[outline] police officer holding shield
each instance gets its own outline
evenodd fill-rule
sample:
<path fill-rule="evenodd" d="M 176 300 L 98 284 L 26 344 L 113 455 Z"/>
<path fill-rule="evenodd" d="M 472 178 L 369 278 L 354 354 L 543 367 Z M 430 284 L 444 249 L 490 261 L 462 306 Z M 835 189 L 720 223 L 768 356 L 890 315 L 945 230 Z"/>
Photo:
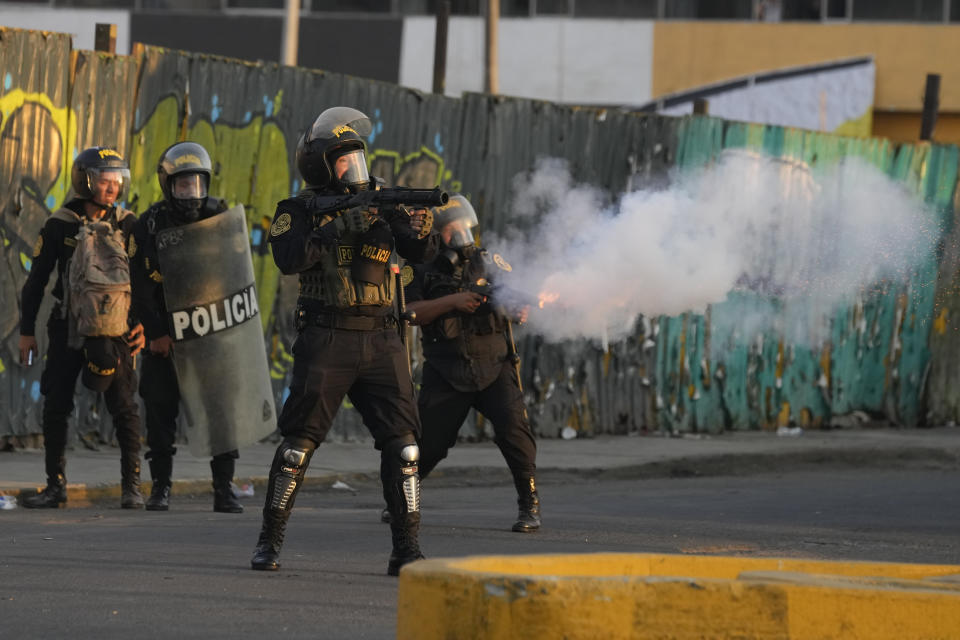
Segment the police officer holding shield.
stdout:
<path fill-rule="evenodd" d="M 163 153 L 158 164 L 157 173 L 164 199 L 154 204 L 137 220 L 129 246 L 134 309 L 143 322 L 148 345 L 143 361 L 139 391 L 145 405 L 148 451 L 145 457 L 149 463 L 153 485 L 145 509 L 152 511 L 167 511 L 169 507 L 177 419 L 181 394 L 173 358 L 173 340 L 164 297 L 163 278 L 158 257 L 158 235 L 163 230 L 207 219 L 226 210 L 225 202 L 208 195 L 212 166 L 210 156 L 202 145 L 189 141 L 174 144 Z M 234 450 L 213 456 L 210 462 L 214 494 L 213 511 L 240 514 L 243 508 L 234 495 L 231 486 L 238 452 Z"/>
<path fill-rule="evenodd" d="M 472 407 L 481 412 L 494 426 L 495 440 L 512 474 L 518 497 L 519 514 L 511 530 L 526 533 L 537 531 L 541 526 L 539 497 L 536 485 L 536 444 L 528 418 L 519 379 L 519 364 L 510 323 L 516 319 L 525 320 L 527 311 L 523 301 L 509 300 L 509 294 L 495 287 L 497 276 L 511 270 L 509 263 L 499 255 L 475 247 L 471 229 L 477 224 L 477 217 L 469 201 L 461 195 L 451 195 L 448 203 L 435 211 L 434 224 L 444 242 L 440 255 L 430 265 L 419 265 L 405 273 L 407 309 L 416 314 L 413 323 L 422 326 L 423 376 L 418 402 L 422 428 L 420 474 L 424 479 L 456 443 L 458 432 Z"/>
<path fill-rule="evenodd" d="M 47 485 L 41 492 L 24 498 L 23 506 L 29 508 L 55 508 L 64 506 L 67 500 L 65 455 L 69 417 L 73 411 L 76 381 L 82 370 L 84 385 L 103 394 L 114 424 L 121 452 L 122 508 L 142 508 L 144 503 L 140 491 L 140 420 L 135 398 L 136 376 L 132 359 L 144 344 L 143 327 L 131 319 L 132 330 L 126 337 L 102 336 L 87 339 L 81 348 L 73 348 L 69 343 L 66 271 L 77 244 L 77 233 L 86 222 L 102 220 L 121 230 L 128 238 L 135 219 L 133 213 L 118 206 L 129 184 L 130 176 L 126 162 L 118 152 L 106 147 L 92 147 L 79 152 L 72 165 L 71 182 L 75 196 L 49 218 L 42 229 L 35 246 L 30 271 L 22 290 L 19 345 L 21 364 L 29 365 L 40 356 L 35 333 L 36 320 L 50 275 L 56 270 L 57 279 L 52 293 L 56 301 L 48 321 L 48 350 L 40 386 L 44 398 L 42 414 Z"/>
<path fill-rule="evenodd" d="M 284 274 L 298 274 L 300 285 L 296 319 L 298 336 L 292 349 L 294 360 L 290 392 L 280 414 L 278 427 L 283 436 L 270 470 L 262 527 L 251 563 L 253 570 L 277 570 L 285 528 L 312 454 L 326 436 L 345 394 L 359 411 L 381 454 L 381 479 L 385 500 L 392 517 L 392 551 L 386 572 L 396 576 L 403 565 L 423 557 L 419 547 L 420 499 L 417 437 L 420 427 L 405 349 L 398 334 L 395 310 L 396 280 L 391 271 L 395 251 L 414 263 L 433 258 L 439 244 L 435 235 L 426 233 L 426 211 L 409 214 L 401 209 L 379 210 L 361 207 L 331 212 L 317 204 L 325 197 L 364 193 L 376 187 L 367 172 L 365 137 L 371 132 L 371 121 L 362 113 L 349 107 L 335 107 L 322 112 L 299 140 L 296 156 L 298 169 L 307 186 L 301 193 L 278 204 L 269 237 L 275 262 Z"/>

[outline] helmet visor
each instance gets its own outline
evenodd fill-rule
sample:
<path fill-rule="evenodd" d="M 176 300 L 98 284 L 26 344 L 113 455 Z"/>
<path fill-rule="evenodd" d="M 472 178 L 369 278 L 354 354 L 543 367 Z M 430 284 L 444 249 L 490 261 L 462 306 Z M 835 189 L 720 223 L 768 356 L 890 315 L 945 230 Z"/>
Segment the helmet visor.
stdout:
<path fill-rule="evenodd" d="M 474 244 L 474 237 L 470 227 L 464 219 L 459 219 L 448 224 L 440 231 L 441 237 L 446 246 L 455 249 L 465 248 Z"/>
<path fill-rule="evenodd" d="M 326 110 L 319 115 L 311 127 L 306 138 L 307 142 L 318 139 L 325 140 L 341 138 L 345 134 L 352 133 L 361 138 L 368 137 L 372 130 L 372 124 L 366 115 L 355 109 L 348 107 L 335 107 Z"/>
<path fill-rule="evenodd" d="M 471 229 L 478 224 L 476 213 L 469 201 L 461 195 L 456 194 L 451 196 L 447 204 L 434 209 L 434 226 L 438 231 L 445 245 L 451 248 L 457 249 L 469 246 L 475 242 Z"/>
<path fill-rule="evenodd" d="M 207 184 L 206 177 L 199 173 L 187 173 L 174 176 L 171 181 L 171 191 L 172 197 L 179 200 L 200 199 L 207 197 Z"/>
<path fill-rule="evenodd" d="M 111 204 L 122 199 L 130 180 L 130 174 L 128 168 L 118 167 L 88 167 L 86 171 L 88 188 L 94 197 L 94 201 L 100 204 Z"/>
<path fill-rule="evenodd" d="M 370 179 L 366 164 L 365 155 L 362 150 L 356 149 L 343 154 L 337 157 L 333 162 L 333 167 L 332 167 L 334 178 L 338 180 L 343 184 L 352 185 L 364 183 L 368 183 Z"/>

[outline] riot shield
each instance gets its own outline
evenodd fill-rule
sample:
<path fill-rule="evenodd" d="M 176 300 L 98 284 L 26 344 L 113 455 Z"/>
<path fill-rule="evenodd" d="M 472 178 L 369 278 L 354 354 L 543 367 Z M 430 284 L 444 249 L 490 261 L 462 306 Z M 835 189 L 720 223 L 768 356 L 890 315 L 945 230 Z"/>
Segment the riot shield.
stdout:
<path fill-rule="evenodd" d="M 239 204 L 225 212 L 194 223 L 165 229 L 157 233 L 156 239 L 169 325 L 174 343 L 173 355 L 186 421 L 190 452 L 199 457 L 212 456 L 233 450 L 267 436 L 276 428 L 276 418 L 244 212 Z"/>

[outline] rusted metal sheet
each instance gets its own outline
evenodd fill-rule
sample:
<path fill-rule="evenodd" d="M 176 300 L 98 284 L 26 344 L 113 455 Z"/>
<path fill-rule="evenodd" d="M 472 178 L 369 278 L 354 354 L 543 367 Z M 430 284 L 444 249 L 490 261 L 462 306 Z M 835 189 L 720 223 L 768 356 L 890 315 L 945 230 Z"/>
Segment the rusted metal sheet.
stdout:
<path fill-rule="evenodd" d="M 24 31 L 0 27 L 0 233 L 3 239 L 0 272 L 0 328 L 5 346 L 0 356 L 0 435 L 26 439 L 40 431 L 40 377 L 42 361 L 27 369 L 19 366 L 19 294 L 31 266 L 34 244 L 47 217 L 64 199 L 69 183 L 69 160 L 72 156 L 74 116 L 68 103 L 70 50 L 70 35 Z M 51 307 L 49 298 L 40 310 L 37 326 L 41 354 L 45 353 L 46 339 L 43 328 Z"/>

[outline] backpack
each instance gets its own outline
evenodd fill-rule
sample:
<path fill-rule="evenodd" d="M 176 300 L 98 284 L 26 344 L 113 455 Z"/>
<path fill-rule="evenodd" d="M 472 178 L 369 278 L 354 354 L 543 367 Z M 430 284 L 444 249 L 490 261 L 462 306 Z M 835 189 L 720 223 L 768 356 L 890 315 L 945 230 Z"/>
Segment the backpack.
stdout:
<path fill-rule="evenodd" d="M 64 271 L 64 312 L 68 320 L 68 345 L 73 348 L 81 348 L 84 338 L 91 336 L 118 337 L 128 332 L 128 315 L 131 303 L 130 269 L 123 231 L 119 227 L 119 221 L 132 213 L 117 208 L 117 222 L 113 223 L 103 219 L 92 221 L 80 219 L 81 224 L 76 237 L 75 249 Z M 74 215 L 71 221 L 76 221 L 80 218 Z M 67 219 L 62 215 L 57 215 L 61 219 Z"/>

